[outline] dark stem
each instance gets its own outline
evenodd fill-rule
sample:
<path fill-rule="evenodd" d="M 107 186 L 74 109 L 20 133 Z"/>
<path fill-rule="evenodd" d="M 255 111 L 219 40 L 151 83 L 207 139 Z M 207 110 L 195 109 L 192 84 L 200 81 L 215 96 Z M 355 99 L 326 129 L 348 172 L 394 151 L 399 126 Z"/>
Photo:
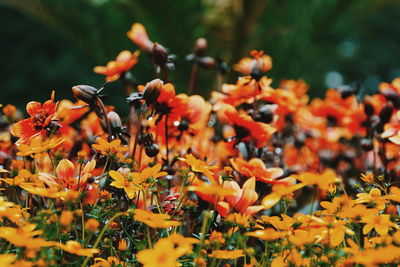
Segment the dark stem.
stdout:
<path fill-rule="evenodd" d="M 97 98 L 97 102 L 99 106 L 102 111 L 103 115 L 106 125 L 108 137 L 108 140 L 109 142 L 113 140 L 111 125 L 107 115 L 107 112 L 104 104 L 100 98 L 98 96 Z"/>
<path fill-rule="evenodd" d="M 168 140 L 168 113 L 165 118 L 165 129 L 166 145 L 166 159 L 167 167 L 169 167 L 169 155 Z"/>
<path fill-rule="evenodd" d="M 135 156 L 137 148 L 139 135 L 140 134 L 142 125 L 141 120 L 141 114 L 139 114 L 138 119 L 137 129 L 135 137 L 133 149 L 132 156 L 133 161 L 135 160 Z"/>
<path fill-rule="evenodd" d="M 191 74 L 188 87 L 188 94 L 191 95 L 195 92 L 196 81 L 197 75 L 199 68 L 198 64 L 197 63 L 193 63 Z"/>

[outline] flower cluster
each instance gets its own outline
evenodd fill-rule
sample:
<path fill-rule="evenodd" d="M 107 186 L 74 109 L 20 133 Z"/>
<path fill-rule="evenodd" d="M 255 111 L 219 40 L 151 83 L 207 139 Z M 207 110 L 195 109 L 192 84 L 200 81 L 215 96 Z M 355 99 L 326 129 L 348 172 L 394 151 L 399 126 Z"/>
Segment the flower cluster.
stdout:
<path fill-rule="evenodd" d="M 272 58 L 262 51 L 254 51 L 232 67 L 240 74 L 235 84 L 220 83 L 227 70 L 226 63 L 207 55 L 207 41 L 202 38 L 196 41 L 194 50 L 186 59 L 193 61 L 193 71 L 189 79 L 188 94 L 178 93 L 169 78 L 173 70 L 173 57 L 164 46 L 150 39 L 143 25 L 135 23 L 127 35 L 151 61 L 158 78 L 138 86 L 131 81 L 134 66 L 139 63 L 140 52 L 122 51 L 114 61 L 94 68 L 95 72 L 104 75 L 107 82 L 122 82 L 121 98 L 126 93 L 128 116 L 122 119 L 118 114 L 123 108 L 105 104 L 102 92 L 107 93 L 107 85 L 97 88 L 87 85 L 77 85 L 72 88 L 76 101 L 56 100 L 54 92 L 46 103 L 30 102 L 26 105 L 27 118 L 22 118 L 13 105 L 3 106 L 0 120 L 0 266 L 166 266 L 372 266 L 400 264 L 400 227 L 398 205 L 400 201 L 400 156 L 400 79 L 380 84 L 378 93 L 361 97 L 357 86 L 346 86 L 327 90 L 325 97 L 311 100 L 307 94 L 308 86 L 303 80 L 283 80 L 276 89 L 266 74 L 272 67 Z M 199 71 L 215 71 L 216 87 L 208 100 L 193 93 L 196 89 L 196 76 Z"/>

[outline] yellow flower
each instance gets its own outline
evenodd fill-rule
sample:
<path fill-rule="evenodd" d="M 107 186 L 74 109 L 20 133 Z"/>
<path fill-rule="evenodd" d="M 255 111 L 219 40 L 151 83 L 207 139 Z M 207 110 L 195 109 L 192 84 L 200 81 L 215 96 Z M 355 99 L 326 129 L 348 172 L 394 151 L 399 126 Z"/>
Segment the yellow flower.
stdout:
<path fill-rule="evenodd" d="M 91 265 L 91 267 L 105 267 L 120 266 L 125 266 L 125 263 L 120 261 L 118 258 L 114 257 L 107 257 L 107 259 L 97 258 L 94 259 L 95 264 Z"/>
<path fill-rule="evenodd" d="M 327 191 L 328 190 L 330 185 L 340 181 L 336 174 L 333 170 L 330 169 L 326 170 L 321 174 L 319 174 L 308 172 L 304 172 L 299 174 L 297 178 L 300 181 L 307 185 L 314 185 L 318 186 L 321 190 Z"/>
<path fill-rule="evenodd" d="M 124 190 L 127 195 L 129 199 L 133 199 L 135 197 L 137 189 L 138 190 L 140 190 L 140 187 L 126 177 L 125 177 L 119 172 L 112 170 L 108 173 L 114 180 L 110 185 Z M 134 181 L 137 183 L 140 181 Z"/>
<path fill-rule="evenodd" d="M 155 228 L 167 228 L 175 226 L 178 226 L 182 223 L 175 221 L 170 221 L 171 217 L 167 214 L 156 214 L 149 211 L 139 209 L 135 209 L 134 212 L 134 219 L 143 223 L 144 223 L 150 227 Z"/>
<path fill-rule="evenodd" d="M 58 247 L 69 253 L 74 254 L 81 256 L 85 256 L 92 257 L 94 253 L 95 254 L 99 252 L 99 249 L 87 248 L 82 248 L 82 246 L 79 242 L 71 240 L 69 241 L 67 241 L 66 244 L 58 244 Z"/>
<path fill-rule="evenodd" d="M 287 234 L 287 232 L 285 231 L 277 231 L 272 228 L 266 228 L 268 229 L 261 230 L 257 230 L 253 232 L 250 232 L 246 233 L 246 236 L 250 236 L 255 237 L 262 240 L 271 241 L 285 237 Z"/>
<path fill-rule="evenodd" d="M 231 213 L 226 219 L 227 222 L 230 222 L 235 224 L 240 225 L 244 227 L 248 227 L 250 226 L 249 221 L 251 218 L 251 216 L 246 214 L 235 213 Z"/>
<path fill-rule="evenodd" d="M 214 166 L 208 166 L 204 161 L 197 159 L 191 154 L 187 154 L 186 156 L 185 154 L 185 158 L 180 158 L 180 160 L 185 162 L 190 166 L 192 171 L 194 172 L 198 172 L 203 174 L 210 179 L 211 183 L 212 182 L 214 181 L 214 177 L 212 172 L 211 171 L 211 170 L 217 168 Z"/>
<path fill-rule="evenodd" d="M 220 259 L 234 259 L 239 258 L 244 256 L 244 254 L 243 250 L 239 249 L 235 249 L 237 250 L 214 250 L 207 256 Z"/>
<path fill-rule="evenodd" d="M 349 215 L 349 210 L 354 206 L 355 202 L 355 201 L 351 199 L 346 195 L 343 195 L 339 197 L 335 197 L 332 201 L 332 202 L 327 201 L 323 201 L 319 204 L 327 210 L 322 211 L 322 214 L 327 215 L 336 215 L 342 218 L 345 218 L 348 213 Z"/>
<path fill-rule="evenodd" d="M 284 184 L 279 184 L 273 185 L 272 189 L 272 193 L 268 194 L 270 195 L 265 196 L 261 202 L 265 209 L 269 209 L 279 202 L 283 196 L 290 194 L 299 189 L 305 186 L 305 184 L 301 183 L 298 184 L 289 186 Z"/>
<path fill-rule="evenodd" d="M 116 139 L 110 142 L 110 143 L 103 139 L 103 138 L 100 137 L 96 139 L 97 144 L 93 144 L 92 147 L 102 154 L 104 155 L 113 156 L 118 156 L 119 158 L 124 157 L 120 154 L 127 152 L 129 148 L 121 146 L 121 141 L 120 139 Z"/>
<path fill-rule="evenodd" d="M 31 224 L 25 224 L 19 228 L 7 227 L 0 227 L 0 238 L 5 239 L 12 244 L 18 247 L 25 247 L 28 249 L 39 249 L 45 247 L 54 246 L 58 244 L 57 242 L 47 241 L 43 239 L 39 238 L 35 238 L 35 236 L 42 234 L 42 230 L 35 230 L 37 225 Z"/>
<path fill-rule="evenodd" d="M 46 152 L 60 145 L 66 140 L 62 137 L 58 138 L 53 138 L 45 140 L 42 140 L 42 136 L 38 136 L 33 139 L 32 140 L 29 145 L 25 144 L 23 144 L 17 145 L 17 149 L 20 151 L 16 153 L 19 156 L 32 156 L 30 155 Z"/>
<path fill-rule="evenodd" d="M 37 179 L 37 175 L 33 175 L 30 171 L 23 169 L 19 171 L 18 175 L 13 178 L 0 178 L 0 180 L 1 180 L 8 184 L 13 186 L 17 186 L 22 184 L 29 183 L 38 184 L 36 185 L 43 184 Z"/>
<path fill-rule="evenodd" d="M 215 197 L 220 197 L 221 199 L 227 196 L 235 195 L 236 191 L 235 190 L 226 188 L 218 184 L 208 184 L 202 181 L 200 185 L 192 185 L 185 188 L 189 191 L 194 191 L 203 194 Z"/>
<path fill-rule="evenodd" d="M 149 249 L 143 250 L 137 253 L 136 257 L 140 263 L 142 263 L 144 267 L 154 267 L 158 266 L 169 267 L 177 267 L 177 259 L 181 256 L 176 253 L 173 242 L 172 242 L 166 238 L 159 240 L 155 245 L 153 249 Z"/>
<path fill-rule="evenodd" d="M 398 226 L 390 220 L 390 215 L 388 214 L 384 214 L 380 215 L 367 215 L 363 217 L 362 218 L 361 222 L 366 224 L 363 228 L 363 234 L 365 235 L 371 231 L 373 228 L 380 235 L 386 235 L 388 232 L 390 228 L 398 228 Z"/>
<path fill-rule="evenodd" d="M 357 198 L 356 203 L 374 203 L 376 208 L 377 208 L 380 210 L 381 210 L 385 209 L 387 202 L 388 204 L 387 196 L 381 196 L 381 193 L 379 189 L 375 188 L 372 188 L 369 193 L 361 193 L 357 194 Z"/>
<path fill-rule="evenodd" d="M 134 172 L 130 174 L 132 176 L 132 180 L 135 181 L 139 181 L 139 183 L 143 183 L 147 181 L 148 178 L 158 178 L 166 175 L 169 173 L 162 171 L 161 173 L 160 171 L 162 167 L 162 165 L 161 164 L 157 164 L 152 167 L 148 167 L 144 169 L 140 172 Z"/>
<path fill-rule="evenodd" d="M 374 180 L 374 174 L 372 172 L 368 171 L 364 174 L 363 175 L 362 173 L 360 178 L 365 182 L 368 183 L 372 183 Z"/>

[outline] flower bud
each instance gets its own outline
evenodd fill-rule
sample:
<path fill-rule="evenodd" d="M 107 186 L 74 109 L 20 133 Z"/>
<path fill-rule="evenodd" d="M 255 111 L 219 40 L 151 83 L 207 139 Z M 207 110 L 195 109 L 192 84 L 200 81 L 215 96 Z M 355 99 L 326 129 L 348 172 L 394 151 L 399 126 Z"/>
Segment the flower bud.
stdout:
<path fill-rule="evenodd" d="M 88 219 L 85 223 L 85 229 L 89 231 L 89 232 L 93 232 L 97 231 L 100 225 L 100 223 L 95 219 L 89 218 L 91 219 Z"/>
<path fill-rule="evenodd" d="M 107 116 L 109 120 L 113 130 L 116 129 L 120 129 L 122 127 L 122 123 L 120 117 L 116 112 L 112 111 L 110 111 L 107 115 Z"/>
<path fill-rule="evenodd" d="M 128 247 L 126 239 L 123 239 L 119 241 L 118 245 L 118 249 L 119 251 L 123 251 L 127 250 Z"/>
<path fill-rule="evenodd" d="M 152 157 L 156 156 L 159 152 L 159 148 L 158 145 L 154 143 L 155 144 L 153 144 L 146 146 L 145 147 L 145 152 L 147 156 Z"/>
<path fill-rule="evenodd" d="M 194 52 L 197 56 L 204 56 L 205 52 L 207 48 L 207 40 L 204 38 L 199 38 L 195 41 Z"/>
<path fill-rule="evenodd" d="M 168 54 L 165 48 L 161 45 L 157 43 L 154 43 L 152 51 L 153 52 L 152 55 L 153 63 L 159 66 L 163 66 L 167 64 L 168 58 Z"/>
<path fill-rule="evenodd" d="M 147 105 L 149 106 L 155 102 L 158 98 L 161 92 L 162 88 L 164 84 L 162 80 L 158 79 L 155 79 L 146 84 L 146 86 L 144 89 L 143 97 L 145 100 Z"/>
<path fill-rule="evenodd" d="M 75 98 L 82 100 L 87 103 L 93 103 L 94 100 L 98 90 L 95 88 L 91 86 L 87 85 L 77 85 L 72 88 L 73 94 Z"/>
<path fill-rule="evenodd" d="M 63 210 L 60 217 L 60 224 L 64 226 L 67 226 L 72 222 L 73 218 L 73 214 L 72 212 L 67 210 Z"/>

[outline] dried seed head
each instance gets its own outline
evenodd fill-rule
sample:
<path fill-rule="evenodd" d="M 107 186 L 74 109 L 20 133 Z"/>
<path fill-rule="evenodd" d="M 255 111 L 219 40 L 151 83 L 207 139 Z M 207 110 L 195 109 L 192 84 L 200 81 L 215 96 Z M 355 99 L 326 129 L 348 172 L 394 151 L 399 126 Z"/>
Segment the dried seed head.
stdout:
<path fill-rule="evenodd" d="M 120 129 L 122 127 L 122 123 L 120 117 L 116 112 L 112 111 L 108 113 L 107 116 L 113 129 Z"/>
<path fill-rule="evenodd" d="M 88 85 L 77 85 L 72 88 L 73 94 L 75 98 L 82 100 L 87 103 L 93 103 L 94 100 L 97 95 L 98 89 Z"/>
<path fill-rule="evenodd" d="M 155 102 L 158 98 L 161 92 L 162 88 L 164 84 L 162 80 L 158 79 L 155 79 L 146 84 L 146 86 L 144 89 L 143 97 L 145 100 L 147 105 L 149 106 Z"/>
<path fill-rule="evenodd" d="M 154 43 L 153 47 L 152 54 L 153 63 L 159 66 L 164 66 L 167 64 L 168 60 L 168 54 L 165 48 L 161 45 L 157 43 Z"/>

